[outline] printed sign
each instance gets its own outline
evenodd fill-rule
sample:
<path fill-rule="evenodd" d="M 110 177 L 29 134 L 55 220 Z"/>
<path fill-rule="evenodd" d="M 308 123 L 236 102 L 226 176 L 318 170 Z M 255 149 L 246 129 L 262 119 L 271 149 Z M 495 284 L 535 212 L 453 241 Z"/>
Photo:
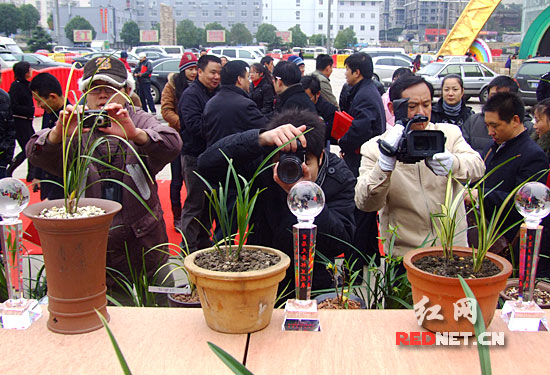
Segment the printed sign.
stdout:
<path fill-rule="evenodd" d="M 291 43 L 292 41 L 292 31 L 276 31 L 276 36 L 281 38 L 282 42 L 285 43 Z"/>
<path fill-rule="evenodd" d="M 226 39 L 225 38 L 225 30 L 207 30 L 207 43 L 217 42 L 222 43 L 224 43 Z"/>
<path fill-rule="evenodd" d="M 84 42 L 92 42 L 92 30 L 73 30 L 73 39 L 75 43 Z"/>
<path fill-rule="evenodd" d="M 159 41 L 158 30 L 140 30 L 140 42 L 158 42 Z"/>

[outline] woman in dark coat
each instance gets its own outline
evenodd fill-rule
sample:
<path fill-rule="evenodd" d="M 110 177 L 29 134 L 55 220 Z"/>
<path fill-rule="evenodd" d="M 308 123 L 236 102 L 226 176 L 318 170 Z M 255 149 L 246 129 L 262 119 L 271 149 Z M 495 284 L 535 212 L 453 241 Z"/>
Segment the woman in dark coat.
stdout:
<path fill-rule="evenodd" d="M 453 74 L 449 74 L 443 79 L 442 86 L 442 98 L 432 107 L 431 122 L 434 123 L 448 123 L 456 125 L 462 128 L 462 126 L 465 122 L 473 113 L 470 107 L 465 106 L 463 82 L 460 76 Z"/>
<path fill-rule="evenodd" d="M 29 62 L 23 61 L 15 64 L 13 68 L 15 80 L 11 85 L 9 92 L 16 133 L 16 138 L 21 150 L 7 170 L 7 175 L 11 176 L 14 170 L 26 159 L 25 146 L 34 133 L 33 125 L 34 113 L 35 109 L 34 106 L 32 93 L 29 87 L 32 74 Z M 33 169 L 29 162 L 27 173 L 27 181 L 31 182 L 33 178 Z"/>
<path fill-rule="evenodd" d="M 261 113 L 268 117 L 271 115 L 274 109 L 275 93 L 273 86 L 271 74 L 262 64 L 255 63 L 250 66 L 250 78 L 251 82 L 250 93 L 250 97 L 256 104 L 260 110 Z"/>

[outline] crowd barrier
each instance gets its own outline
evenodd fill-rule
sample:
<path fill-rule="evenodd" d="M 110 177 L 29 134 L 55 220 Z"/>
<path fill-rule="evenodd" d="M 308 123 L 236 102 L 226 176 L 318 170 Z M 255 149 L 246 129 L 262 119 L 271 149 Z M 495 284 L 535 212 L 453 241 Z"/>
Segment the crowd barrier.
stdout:
<path fill-rule="evenodd" d="M 73 69 L 71 80 L 67 92 L 67 84 L 72 68 L 68 67 L 54 67 L 41 70 L 32 70 L 32 77 L 40 73 L 49 73 L 55 76 L 60 82 L 64 96 L 74 103 L 80 98 L 82 94 L 78 88 L 78 80 L 83 76 L 83 69 Z M 2 78 L 0 86 L 3 89 L 8 92 L 12 83 L 14 80 L 14 74 L 12 69 L 7 69 L 2 71 Z M 43 111 L 40 107 L 36 105 L 36 99 L 35 101 L 35 116 L 39 117 L 43 115 Z"/>

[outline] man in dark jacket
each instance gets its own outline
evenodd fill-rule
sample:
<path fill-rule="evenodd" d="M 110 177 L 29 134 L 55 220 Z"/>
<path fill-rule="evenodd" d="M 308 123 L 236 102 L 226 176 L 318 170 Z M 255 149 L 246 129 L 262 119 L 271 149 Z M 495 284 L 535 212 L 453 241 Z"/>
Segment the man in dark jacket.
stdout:
<path fill-rule="evenodd" d="M 184 92 L 178 104 L 178 112 L 180 119 L 180 132 L 183 142 L 182 153 L 182 164 L 183 176 L 187 192 L 182 212 L 181 228 L 191 252 L 192 251 L 211 246 L 209 235 L 197 220 L 204 225 L 208 227 L 209 216 L 204 193 L 205 185 L 194 172 L 197 171 L 197 158 L 206 148 L 206 140 L 202 132 L 203 122 L 203 112 L 208 101 L 217 93 L 220 80 L 221 60 L 213 55 L 202 55 L 198 61 L 198 77 Z"/>
<path fill-rule="evenodd" d="M 487 148 L 492 144 L 492 139 L 488 132 L 483 113 L 477 113 L 471 115 L 464 123 L 461 129 L 465 140 L 469 143 L 472 148 L 482 155 L 486 152 Z M 505 76 L 497 76 L 488 84 L 488 96 L 489 98 L 497 93 L 506 92 L 517 94 L 519 89 L 518 85 L 511 77 Z M 525 114 L 523 123 L 529 134 L 532 134 L 533 130 L 533 124 L 529 115 Z"/>
<path fill-rule="evenodd" d="M 71 104 L 62 94 L 61 84 L 56 77 L 49 73 L 41 73 L 34 77 L 30 84 L 30 88 L 36 99 L 37 105 L 43 109 L 44 113 L 42 121 L 42 129 L 52 129 L 56 124 L 60 113 L 63 109 L 66 103 Z M 62 185 L 63 181 L 62 177 L 51 174 L 41 168 L 35 167 L 35 178 L 40 179 L 40 200 L 48 199 L 51 200 L 64 198 L 64 193 L 63 188 L 57 185 L 45 181 L 43 180 L 55 181 Z"/>
<path fill-rule="evenodd" d="M 220 150 L 233 160 L 238 173 L 249 179 L 260 163 L 272 150 L 304 132 L 307 128 L 312 130 L 298 138 L 306 149 L 306 159 L 302 166 L 304 180 L 314 181 L 323 189 L 325 196 L 325 208 L 314 220 L 317 227 L 317 238 L 316 251 L 331 259 L 347 250 L 343 243 L 328 236 L 332 236 L 349 243 L 355 231 L 353 212 L 354 204 L 353 200 L 355 179 L 342 160 L 324 149 L 324 136 L 325 126 L 316 115 L 307 111 L 289 110 L 275 116 L 269 126 L 273 130 L 265 131 L 255 129 L 225 137 L 207 149 L 198 159 L 199 172 L 216 185 L 225 179 L 227 162 Z M 287 207 L 287 194 L 293 185 L 283 183 L 278 177 L 276 165 L 273 170 L 266 170 L 257 177 L 255 185 L 259 188 L 267 188 L 259 195 L 251 220 L 255 227 L 248 239 L 248 243 L 273 247 L 282 251 L 293 258 L 293 244 L 292 225 L 296 224 L 297 220 Z M 330 276 L 323 266 L 316 262 L 314 266 L 313 289 L 323 289 L 332 287 Z M 292 266 L 287 270 L 287 278 L 280 284 L 280 290 L 290 282 L 291 291 L 294 287 L 294 270 Z M 296 141 L 283 148 L 284 152 L 296 151 Z"/>
<path fill-rule="evenodd" d="M 289 109 L 303 109 L 311 111 L 313 113 L 317 113 L 314 105 L 304 91 L 300 83 L 302 77 L 299 68 L 293 62 L 281 60 L 275 67 L 273 73 L 274 85 L 275 91 L 279 96 L 277 103 L 277 110 L 280 112 Z"/>
<path fill-rule="evenodd" d="M 15 147 L 15 129 L 11 110 L 10 97 L 3 89 L 0 89 L 0 179 L 6 177 L 6 170 L 8 165 L 12 160 L 13 154 Z M 2 75 L 0 71 L 0 84 Z"/>
<path fill-rule="evenodd" d="M 331 142 L 335 144 L 338 142 L 335 139 L 331 138 L 331 134 L 335 113 L 339 109 L 328 101 L 323 98 L 321 91 L 321 84 L 316 75 L 307 75 L 302 78 L 301 84 L 309 98 L 315 105 L 317 112 L 322 118 L 326 125 L 326 143 L 329 147 Z"/>
<path fill-rule="evenodd" d="M 250 89 L 249 80 L 249 68 L 247 63 L 240 60 L 235 60 L 227 63 L 221 70 L 221 89 L 213 98 L 206 103 L 203 116 L 203 133 L 206 139 L 207 147 L 214 143 L 218 140 L 228 135 L 252 129 L 256 129 L 265 127 L 268 121 L 258 108 L 255 102 L 248 97 L 248 93 Z"/>
<path fill-rule="evenodd" d="M 168 258 L 168 254 L 160 251 L 146 251 L 157 245 L 167 242 L 167 234 L 156 181 L 153 177 L 180 153 L 181 139 L 175 130 L 162 124 L 153 116 L 139 109 L 134 110 L 126 97 L 118 93 L 115 88 L 129 96 L 135 87 L 134 79 L 127 71 L 122 62 L 114 57 L 99 57 L 89 60 L 84 67 L 83 75 L 79 82 L 79 89 L 86 95 L 86 105 L 93 110 L 103 110 L 113 119 L 111 127 L 97 128 L 83 134 L 81 144 L 89 144 L 106 135 L 114 135 L 126 140 L 141 157 L 147 171 L 143 167 L 135 154 L 127 144 L 112 138 L 108 143 L 104 142 L 94 150 L 93 156 L 118 169 L 92 162 L 88 168 L 85 196 L 115 200 L 122 204 L 122 210 L 115 215 L 109 234 L 107 250 L 107 266 L 118 270 L 131 280 L 130 266 L 135 274 L 140 275 L 145 266 L 150 283 L 156 271 Z M 43 129 L 32 137 L 26 148 L 30 161 L 50 173 L 58 176 L 62 176 L 62 153 L 63 127 L 66 127 L 66 134 L 69 138 L 78 124 L 77 116 L 71 113 L 79 108 L 68 105 L 65 109 L 65 113 L 52 129 Z M 120 181 L 129 187 L 143 199 L 153 214 L 129 191 L 118 184 L 103 180 L 107 178 Z M 109 274 L 107 280 L 108 287 L 116 287 Z M 167 271 L 157 277 L 157 282 L 162 282 Z M 69 124 L 63 124 L 62 119 L 70 120 Z"/>
<path fill-rule="evenodd" d="M 546 154 L 530 137 L 523 124 L 525 109 L 521 100 L 517 95 L 510 93 L 498 93 L 489 98 L 483 109 L 485 120 L 489 134 L 494 141 L 484 156 L 486 168 L 486 174 L 491 172 L 497 166 L 514 156 L 518 156 L 494 171 L 485 181 L 485 191 L 489 192 L 484 199 L 484 206 L 489 218 L 494 211 L 499 209 L 507 195 L 516 187 L 529 178 L 536 175 L 534 181 L 546 182 L 546 173 L 540 173 L 548 168 L 549 162 Z M 513 208 L 503 226 L 503 229 L 518 221 L 523 217 Z M 513 242 L 519 226 L 505 234 L 509 242 Z"/>
<path fill-rule="evenodd" d="M 349 104 L 348 112 L 353 118 L 350 128 L 338 142 L 343 154 L 343 158 L 355 177 L 358 177 L 361 158 L 360 149 L 363 144 L 373 137 L 383 133 L 386 125 L 385 111 L 381 96 L 372 79 L 373 71 L 372 59 L 368 54 L 359 52 L 350 56 L 345 60 L 346 72 L 346 80 L 351 88 L 347 100 Z M 356 234 L 352 242 L 355 247 L 368 254 L 376 253 L 378 245 L 378 230 L 376 216 L 377 212 L 366 212 L 355 208 L 354 212 L 357 229 Z M 362 264 L 360 257 L 358 263 Z"/>
<path fill-rule="evenodd" d="M 354 119 L 349 129 L 344 136 L 340 139 L 338 143 L 344 154 L 344 159 L 352 172 L 357 178 L 361 157 L 359 150 L 362 144 L 366 142 L 373 137 L 381 134 L 385 128 L 385 110 L 379 93 L 372 81 L 373 69 L 373 65 L 371 57 L 365 53 L 359 52 L 350 56 L 345 60 L 346 72 L 345 74 L 347 83 L 351 86 L 348 100 L 350 104 L 348 112 Z"/>
<path fill-rule="evenodd" d="M 153 72 L 152 64 L 147 58 L 146 53 L 139 53 L 139 59 L 140 59 L 139 63 L 134 70 L 134 76 L 137 77 L 138 88 L 138 92 L 142 105 L 143 110 L 147 112 L 147 108 L 148 106 L 152 114 L 156 115 L 156 110 L 154 101 L 151 92 L 151 76 Z"/>
<path fill-rule="evenodd" d="M 29 88 L 29 82 L 32 76 L 32 70 L 29 63 L 24 60 L 15 64 L 13 68 L 15 80 L 11 84 L 9 92 L 10 99 L 16 133 L 16 138 L 21 150 L 16 156 L 7 170 L 7 176 L 11 176 L 17 167 L 22 164 L 26 158 L 25 147 L 26 144 L 34 133 L 33 125 L 34 113 L 34 106 L 32 94 Z M 34 169 L 30 163 L 28 163 L 27 176 L 27 182 L 31 182 L 34 178 Z"/>

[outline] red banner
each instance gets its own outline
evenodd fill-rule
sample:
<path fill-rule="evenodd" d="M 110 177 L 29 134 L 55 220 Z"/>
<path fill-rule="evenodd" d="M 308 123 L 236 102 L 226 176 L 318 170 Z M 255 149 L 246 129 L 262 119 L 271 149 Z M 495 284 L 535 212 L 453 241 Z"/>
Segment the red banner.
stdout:
<path fill-rule="evenodd" d="M 105 31 L 103 32 L 108 33 L 108 10 L 106 7 L 104 10 L 104 17 Z"/>

